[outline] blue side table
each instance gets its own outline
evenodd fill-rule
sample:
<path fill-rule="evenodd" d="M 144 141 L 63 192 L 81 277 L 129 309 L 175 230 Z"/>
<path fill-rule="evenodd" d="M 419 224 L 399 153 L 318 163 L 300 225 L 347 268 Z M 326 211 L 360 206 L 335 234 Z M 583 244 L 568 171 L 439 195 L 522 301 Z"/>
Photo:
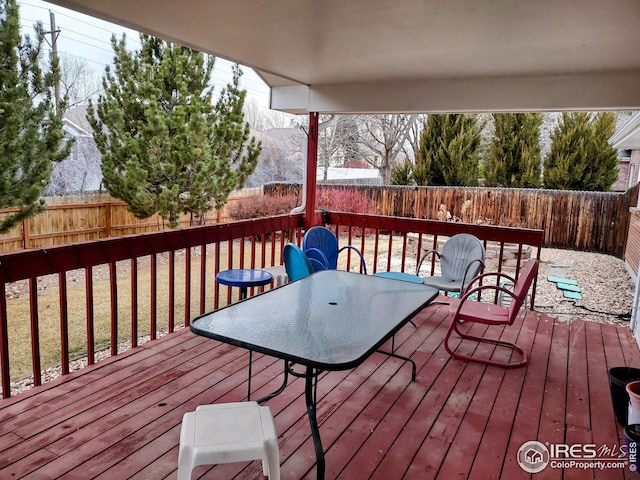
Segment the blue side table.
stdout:
<path fill-rule="evenodd" d="M 263 286 L 271 283 L 274 280 L 272 274 L 263 270 L 249 269 L 231 269 L 229 270 L 220 271 L 216 276 L 216 281 L 221 284 L 228 286 L 240 288 L 240 299 L 242 300 L 247 297 L 247 289 L 250 287 L 254 287 Z"/>
<path fill-rule="evenodd" d="M 247 295 L 247 288 L 262 286 L 269 284 L 273 281 L 273 275 L 269 272 L 263 270 L 249 269 L 231 269 L 218 272 L 216 276 L 216 281 L 220 284 L 232 287 L 240 287 L 240 300 L 246 299 Z M 250 401 L 251 389 L 252 350 L 249 350 L 249 369 L 248 392 L 247 401 Z"/>
<path fill-rule="evenodd" d="M 392 271 L 388 272 L 378 272 L 374 274 L 376 276 L 391 279 L 404 281 L 413 283 L 422 284 L 424 283 L 424 280 L 419 276 L 406 273 L 402 272 L 395 272 Z"/>

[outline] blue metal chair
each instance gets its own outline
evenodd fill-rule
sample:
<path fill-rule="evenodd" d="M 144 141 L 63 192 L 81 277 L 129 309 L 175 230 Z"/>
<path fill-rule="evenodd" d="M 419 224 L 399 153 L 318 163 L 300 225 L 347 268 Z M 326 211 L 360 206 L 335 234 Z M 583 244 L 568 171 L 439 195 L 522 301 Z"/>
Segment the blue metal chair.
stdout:
<path fill-rule="evenodd" d="M 302 241 L 302 250 L 313 262 L 314 271 L 322 270 L 337 269 L 338 254 L 347 249 L 354 251 L 359 257 L 364 274 L 367 274 L 366 265 L 362 253 L 356 248 L 350 245 L 339 248 L 338 239 L 332 231 L 323 226 L 316 226 L 309 229 L 305 234 Z"/>
<path fill-rule="evenodd" d="M 315 271 L 310 260 L 307 256 L 298 246 L 292 243 L 287 243 L 284 248 L 283 253 L 284 264 L 289 282 L 293 282 L 309 275 Z M 323 264 L 319 264 L 320 267 Z"/>

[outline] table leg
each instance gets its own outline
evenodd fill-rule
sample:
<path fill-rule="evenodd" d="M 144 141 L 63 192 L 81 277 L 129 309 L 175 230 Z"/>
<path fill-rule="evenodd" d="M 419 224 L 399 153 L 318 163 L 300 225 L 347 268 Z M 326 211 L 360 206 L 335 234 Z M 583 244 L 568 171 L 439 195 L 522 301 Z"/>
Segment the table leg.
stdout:
<path fill-rule="evenodd" d="M 313 439 L 316 456 L 317 470 L 317 480 L 324 480 L 325 470 L 325 464 L 324 453 L 320 436 L 319 431 L 316 414 L 316 394 L 314 386 L 314 380 L 317 381 L 317 375 L 313 367 L 307 367 L 305 379 L 305 398 L 309 420 L 312 438 Z"/>
<path fill-rule="evenodd" d="M 286 387 L 288 383 L 289 367 L 289 363 L 285 359 L 284 364 L 284 377 L 282 385 L 278 389 L 271 393 L 264 396 L 256 401 L 260 404 L 278 395 L 283 392 Z"/>
<path fill-rule="evenodd" d="M 252 366 L 252 350 L 249 350 L 249 355 L 248 376 L 248 392 L 247 401 L 250 401 L 251 389 Z"/>
<path fill-rule="evenodd" d="M 412 381 L 415 381 L 416 377 L 417 369 L 415 362 L 410 358 L 397 354 L 392 351 L 393 352 L 389 352 L 382 350 L 377 350 L 378 353 L 380 353 L 409 362 L 411 363 L 412 367 Z"/>
<path fill-rule="evenodd" d="M 246 299 L 247 297 L 247 287 L 240 287 L 240 300 Z"/>

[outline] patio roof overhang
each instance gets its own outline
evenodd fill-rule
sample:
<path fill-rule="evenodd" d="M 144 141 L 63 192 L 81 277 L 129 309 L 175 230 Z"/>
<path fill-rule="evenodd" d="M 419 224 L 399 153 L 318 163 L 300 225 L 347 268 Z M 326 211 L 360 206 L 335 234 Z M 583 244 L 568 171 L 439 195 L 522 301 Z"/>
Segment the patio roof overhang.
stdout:
<path fill-rule="evenodd" d="M 304 0 L 184 0 L 52 0 L 58 4 L 252 67 L 271 88 L 270 105 L 273 109 L 295 113 L 493 112 L 506 111 L 617 110 L 640 109 L 640 28 L 640 3 L 636 0 L 609 0 L 605 2 L 585 2 L 581 0 L 504 0 L 481 2 L 474 0 L 399 0 L 392 2 L 377 0 L 324 1 Z"/>
<path fill-rule="evenodd" d="M 615 133 L 609 140 L 609 142 L 615 149 L 627 149 L 631 150 L 636 149 L 640 149 L 640 112 L 635 112 Z"/>

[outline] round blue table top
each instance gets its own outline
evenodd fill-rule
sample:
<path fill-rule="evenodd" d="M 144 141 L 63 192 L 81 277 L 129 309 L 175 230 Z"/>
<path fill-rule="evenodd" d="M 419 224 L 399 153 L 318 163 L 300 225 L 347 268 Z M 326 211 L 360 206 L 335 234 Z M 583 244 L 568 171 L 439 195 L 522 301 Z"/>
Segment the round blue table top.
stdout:
<path fill-rule="evenodd" d="M 406 273 L 402 272 L 395 272 L 389 271 L 391 272 L 379 272 L 374 275 L 377 276 L 397 280 L 405 281 L 413 283 L 423 284 L 424 280 L 419 276 Z"/>
<path fill-rule="evenodd" d="M 251 269 L 233 269 L 221 271 L 215 276 L 218 283 L 229 286 L 241 287 L 242 288 L 266 285 L 272 282 L 273 278 L 272 274 L 263 270 Z"/>

